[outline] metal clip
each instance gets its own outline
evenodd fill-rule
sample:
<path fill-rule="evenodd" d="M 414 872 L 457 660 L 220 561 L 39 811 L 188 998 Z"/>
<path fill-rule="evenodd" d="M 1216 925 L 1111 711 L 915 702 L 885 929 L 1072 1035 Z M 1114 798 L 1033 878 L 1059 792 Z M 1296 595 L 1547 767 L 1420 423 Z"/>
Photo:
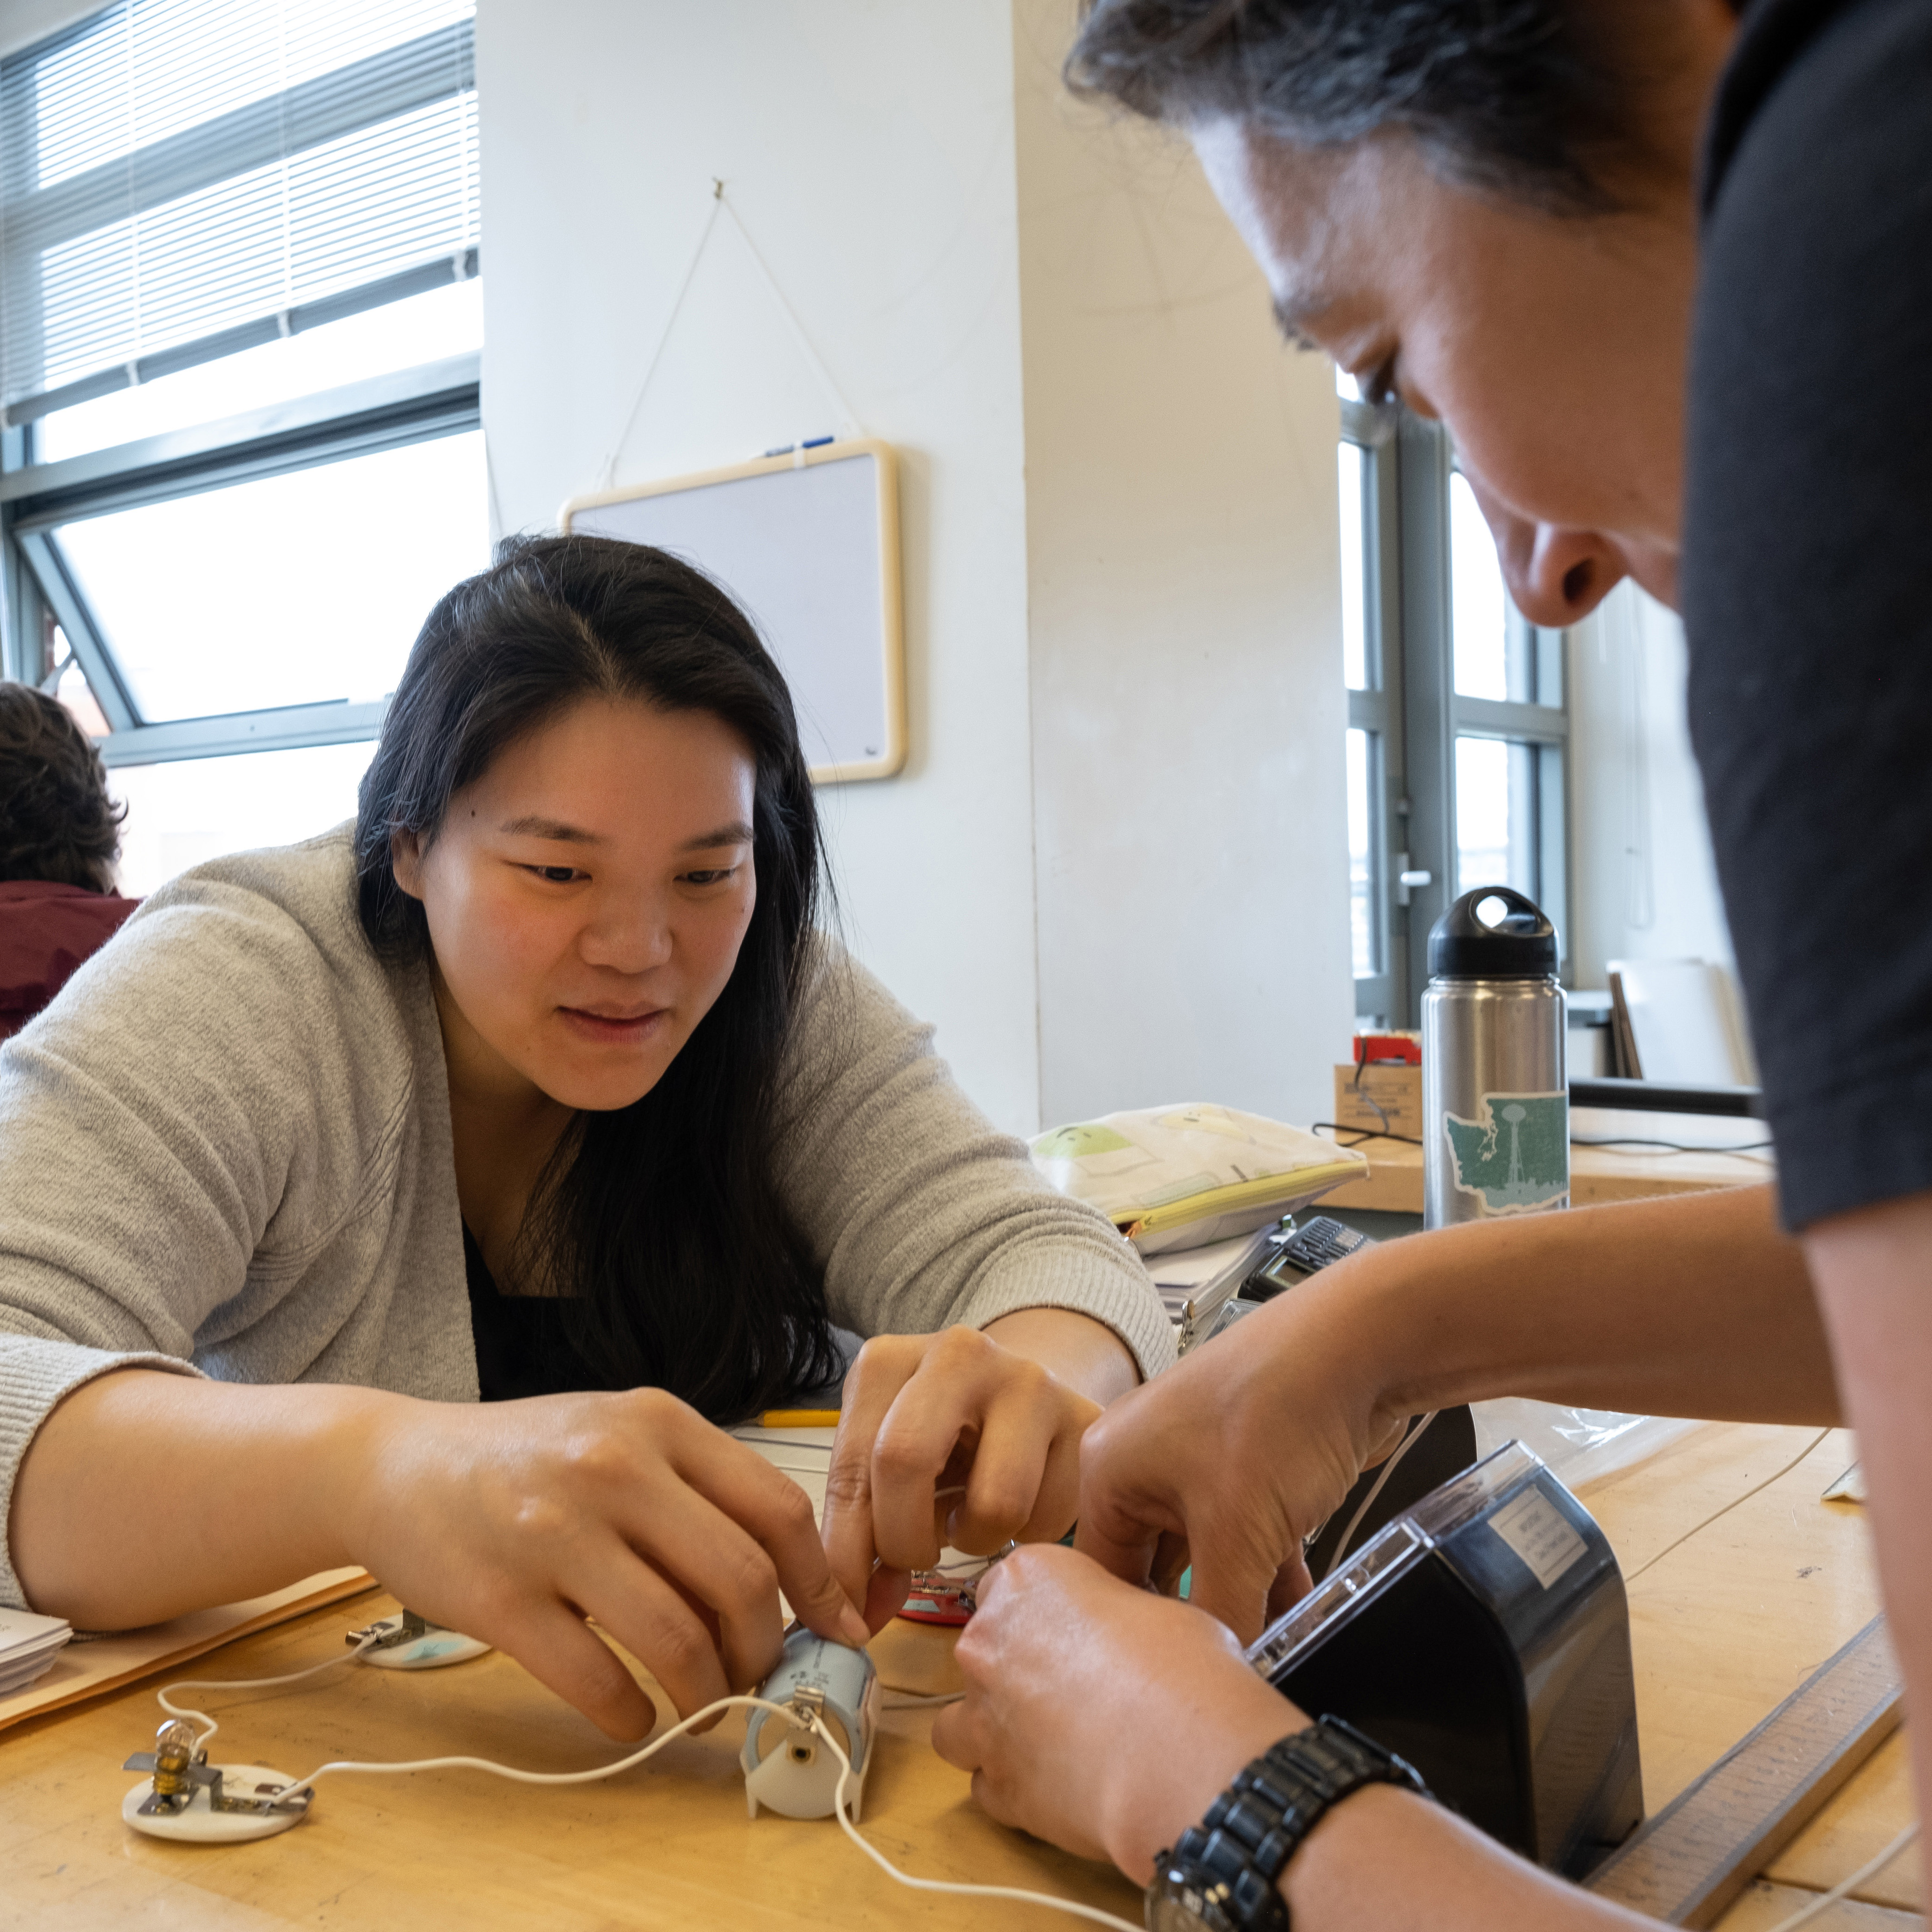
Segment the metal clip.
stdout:
<path fill-rule="evenodd" d="M 420 1614 L 404 1608 L 392 1628 L 389 1619 L 383 1619 L 361 1630 L 348 1632 L 344 1641 L 352 1648 L 366 1643 L 371 1650 L 388 1650 L 424 1637 L 434 1628 Z"/>

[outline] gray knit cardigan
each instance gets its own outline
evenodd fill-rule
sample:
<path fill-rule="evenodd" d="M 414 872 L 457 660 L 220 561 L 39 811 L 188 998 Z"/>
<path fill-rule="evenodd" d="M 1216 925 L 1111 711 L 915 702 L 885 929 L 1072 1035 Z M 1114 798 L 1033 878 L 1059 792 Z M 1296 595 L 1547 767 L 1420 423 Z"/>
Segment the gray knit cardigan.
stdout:
<path fill-rule="evenodd" d="M 371 952 L 356 917 L 352 851 L 346 827 L 304 845 L 231 856 L 194 869 L 152 896 L 37 1020 L 0 1048 L 0 1525 L 6 1522 L 15 1474 L 40 1422 L 66 1393 L 106 1371 L 136 1364 L 236 1382 L 352 1383 L 440 1401 L 478 1400 L 442 1037 L 425 968 L 386 968 Z M 1023 1307 L 1065 1306 L 1108 1324 L 1150 1376 L 1172 1358 L 1172 1331 L 1144 1268 L 1102 1216 L 1053 1191 L 1034 1171 L 1023 1144 L 996 1132 L 956 1088 L 921 1026 L 865 970 L 830 944 L 796 1020 L 789 1088 L 802 1096 L 782 1138 L 780 1189 L 823 1270 L 832 1319 L 864 1336 L 986 1324 Z M 8 1554 L 0 1552 L 0 1604 L 25 1602 Z"/>

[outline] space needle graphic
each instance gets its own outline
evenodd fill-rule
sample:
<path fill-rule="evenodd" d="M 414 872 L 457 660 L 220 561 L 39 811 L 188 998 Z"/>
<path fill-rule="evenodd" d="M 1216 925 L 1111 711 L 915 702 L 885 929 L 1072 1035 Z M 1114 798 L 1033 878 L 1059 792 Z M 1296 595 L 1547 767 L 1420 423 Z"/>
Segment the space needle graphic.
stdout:
<path fill-rule="evenodd" d="M 1510 1166 L 1504 1192 L 1506 1198 L 1519 1198 L 1524 1190 L 1520 1148 L 1520 1124 L 1527 1117 L 1527 1110 L 1520 1104 L 1514 1102 L 1502 1108 L 1502 1118 L 1510 1124 L 1511 1138 Z"/>

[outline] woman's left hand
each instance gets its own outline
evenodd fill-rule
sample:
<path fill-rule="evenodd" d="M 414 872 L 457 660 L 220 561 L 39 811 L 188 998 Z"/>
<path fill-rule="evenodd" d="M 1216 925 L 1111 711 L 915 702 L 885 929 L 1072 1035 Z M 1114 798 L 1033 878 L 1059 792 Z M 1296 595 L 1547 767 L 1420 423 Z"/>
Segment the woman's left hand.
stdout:
<path fill-rule="evenodd" d="M 964 1681 L 964 1700 L 939 1713 L 932 1732 L 934 1748 L 951 1763 L 973 1773 L 974 1796 L 991 1815 L 1084 1856 L 1107 1856 L 1132 1880 L 1145 1882 L 1156 1854 L 1195 1823 L 1241 1767 L 1307 1720 L 1247 1665 L 1238 1640 L 1207 1612 L 1124 1582 L 1075 1551 L 1046 1547 L 1018 1552 L 994 1569 L 954 1653 Z"/>
<path fill-rule="evenodd" d="M 933 1567 L 945 1546 L 988 1555 L 1009 1541 L 1058 1540 L 1073 1523 L 1078 1505 L 1079 1438 L 1102 1408 L 1040 1364 L 969 1328 L 956 1327 L 934 1334 L 878 1336 L 866 1343 L 848 1376 L 827 1483 L 823 1533 L 834 1575 L 877 1631 L 904 1604 L 912 1570 Z M 1070 1314 L 1060 1317 L 1094 1328 L 1118 1350 L 1112 1332 Z"/>

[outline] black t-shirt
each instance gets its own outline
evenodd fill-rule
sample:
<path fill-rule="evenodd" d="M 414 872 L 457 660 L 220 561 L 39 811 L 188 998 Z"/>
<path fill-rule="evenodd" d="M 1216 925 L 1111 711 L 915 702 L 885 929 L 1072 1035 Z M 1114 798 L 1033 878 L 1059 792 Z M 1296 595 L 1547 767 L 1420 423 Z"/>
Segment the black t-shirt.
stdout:
<path fill-rule="evenodd" d="M 611 1376 L 579 1351 L 572 1337 L 564 1303 L 554 1297 L 502 1294 L 467 1224 L 464 1225 L 463 1240 L 481 1400 L 488 1402 L 562 1393 L 610 1389 L 614 1384 Z M 827 1383 L 796 1388 L 784 1396 L 784 1406 L 818 1410 L 840 1407 L 844 1376 L 861 1346 L 860 1336 L 835 1326 L 830 1331 L 838 1364 Z"/>
<path fill-rule="evenodd" d="M 1791 1227 L 1932 1186 L 1932 8 L 1917 0 L 1759 0 L 1748 8 L 1714 112 L 1706 152 L 1702 260 L 1691 360 L 1683 600 L 1690 645 L 1690 713 L 1717 860 L 1778 1146 L 1784 1219 Z"/>
<path fill-rule="evenodd" d="M 481 1400 L 488 1402 L 598 1388 L 608 1386 L 574 1347 L 566 1329 L 562 1304 L 554 1297 L 505 1295 L 501 1294 L 466 1224 L 463 1237 Z"/>

